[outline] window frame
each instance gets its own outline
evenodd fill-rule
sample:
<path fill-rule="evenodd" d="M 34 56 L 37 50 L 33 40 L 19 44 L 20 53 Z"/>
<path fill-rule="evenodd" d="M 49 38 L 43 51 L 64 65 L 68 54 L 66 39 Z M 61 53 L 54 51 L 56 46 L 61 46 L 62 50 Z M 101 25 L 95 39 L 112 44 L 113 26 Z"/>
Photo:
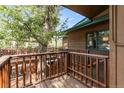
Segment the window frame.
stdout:
<path fill-rule="evenodd" d="M 98 39 L 99 32 L 106 31 L 110 31 L 107 29 L 99 29 L 101 30 L 89 31 L 85 33 L 86 38 L 85 36 L 85 43 L 86 41 L 85 45 L 86 44 L 85 48 L 87 49 L 85 50 L 89 50 L 92 51 L 90 50 L 103 51 L 110 51 L 108 49 L 104 49 L 98 48 L 98 46 L 99 42 L 98 44 L 99 38 Z M 91 33 L 96 33 L 96 48 L 88 48 L 88 34 L 90 34 Z"/>

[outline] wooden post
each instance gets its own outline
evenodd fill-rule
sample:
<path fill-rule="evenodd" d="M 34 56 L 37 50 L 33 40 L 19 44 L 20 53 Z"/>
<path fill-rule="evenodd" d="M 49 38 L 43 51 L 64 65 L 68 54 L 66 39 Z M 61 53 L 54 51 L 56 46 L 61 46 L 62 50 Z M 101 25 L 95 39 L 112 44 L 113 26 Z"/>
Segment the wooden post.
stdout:
<path fill-rule="evenodd" d="M 25 87 L 25 80 L 26 68 L 25 57 L 23 57 L 23 87 Z"/>
<path fill-rule="evenodd" d="M 16 66 L 16 86 L 18 89 L 18 57 L 16 60 L 15 66 L 16 64 L 15 68 Z"/>
<path fill-rule="evenodd" d="M 12 71 L 10 61 L 9 59 L 8 64 L 8 88 L 12 87 L 11 86 L 11 69 Z"/>
<path fill-rule="evenodd" d="M 5 64 L 2 69 L 2 78 L 3 82 L 2 83 L 4 84 L 2 85 L 4 89 L 5 87 Z"/>
<path fill-rule="evenodd" d="M 97 57 L 96 62 L 96 80 L 99 81 L 99 68 L 98 70 L 99 66 L 99 59 Z M 97 84 L 97 86 L 98 86 L 98 85 Z"/>
<path fill-rule="evenodd" d="M 35 61 L 36 59 L 35 64 L 35 81 L 37 81 L 37 69 L 38 59 L 36 55 L 35 57 Z"/>
<path fill-rule="evenodd" d="M 65 71 L 68 75 L 69 71 L 68 67 L 70 67 L 70 55 L 71 54 L 67 53 L 66 54 L 65 61 L 66 59 L 65 64 Z"/>
<path fill-rule="evenodd" d="M 57 77 L 59 74 L 59 59 L 58 55 L 56 55 L 57 57 Z"/>
<path fill-rule="evenodd" d="M 42 56 L 40 56 L 41 61 L 40 64 L 41 70 L 40 68 L 41 72 L 41 81 L 42 79 Z"/>
<path fill-rule="evenodd" d="M 0 88 L 4 87 L 2 85 L 3 81 L 2 76 L 2 66 L 0 69 Z"/>
<path fill-rule="evenodd" d="M 49 54 L 49 77 L 51 77 L 51 54 Z"/>
<path fill-rule="evenodd" d="M 87 75 L 87 56 L 85 56 L 85 65 L 84 70 L 85 68 L 84 72 L 85 70 L 85 75 Z M 85 82 L 87 85 L 87 78 L 85 78 Z"/>
<path fill-rule="evenodd" d="M 105 58 L 104 60 L 104 84 L 106 85 L 107 73 L 106 75 L 107 71 L 107 62 L 106 64 L 107 60 Z"/>
<path fill-rule="evenodd" d="M 80 57 L 80 64 L 79 69 L 80 71 L 78 72 L 83 73 L 83 64 L 81 63 L 83 63 L 81 58 L 82 58 L 81 54 L 79 57 Z M 81 81 L 83 80 L 83 76 L 79 75 L 81 77 L 78 77 L 82 80 Z"/>
<path fill-rule="evenodd" d="M 93 67 L 92 62 L 92 58 L 90 56 L 90 77 L 93 78 L 93 73 L 92 75 L 93 71 L 93 69 L 92 65 Z M 93 85 L 93 81 L 91 81 L 91 88 Z"/>
<path fill-rule="evenodd" d="M 31 55 L 30 57 L 30 62 L 29 60 L 30 70 L 30 84 L 32 84 L 32 66 Z"/>

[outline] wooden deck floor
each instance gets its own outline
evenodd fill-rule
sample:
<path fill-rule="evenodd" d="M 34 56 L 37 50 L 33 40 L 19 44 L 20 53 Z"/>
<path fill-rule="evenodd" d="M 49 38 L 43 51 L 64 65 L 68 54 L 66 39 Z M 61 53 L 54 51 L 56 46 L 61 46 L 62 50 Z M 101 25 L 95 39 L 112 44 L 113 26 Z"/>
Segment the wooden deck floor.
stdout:
<path fill-rule="evenodd" d="M 36 85 L 33 85 L 28 88 L 87 88 L 87 87 L 78 81 L 69 76 L 65 75 L 61 76 L 60 77 L 49 80 L 46 80 Z"/>

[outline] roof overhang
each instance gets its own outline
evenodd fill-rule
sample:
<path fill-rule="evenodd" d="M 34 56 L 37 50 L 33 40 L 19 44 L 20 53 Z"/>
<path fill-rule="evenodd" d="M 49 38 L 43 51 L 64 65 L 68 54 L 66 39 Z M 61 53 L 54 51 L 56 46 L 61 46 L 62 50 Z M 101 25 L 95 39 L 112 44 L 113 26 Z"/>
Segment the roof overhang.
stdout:
<path fill-rule="evenodd" d="M 91 19 L 103 11 L 109 7 L 108 5 L 64 5 L 64 7 L 71 9 L 71 10 L 76 12 Z"/>

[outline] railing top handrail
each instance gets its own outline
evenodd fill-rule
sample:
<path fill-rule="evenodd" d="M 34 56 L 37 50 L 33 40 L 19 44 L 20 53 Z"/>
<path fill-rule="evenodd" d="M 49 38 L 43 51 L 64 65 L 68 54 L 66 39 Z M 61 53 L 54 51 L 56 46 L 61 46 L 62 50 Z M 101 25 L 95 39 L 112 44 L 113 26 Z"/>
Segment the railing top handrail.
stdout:
<path fill-rule="evenodd" d="M 66 53 L 68 53 L 64 51 L 61 51 L 57 52 L 50 52 L 38 53 L 34 53 L 22 54 L 15 55 L 11 55 L 11 57 L 21 57 L 26 56 L 24 57 L 33 56 L 37 56 L 50 54 L 55 54 Z"/>
<path fill-rule="evenodd" d="M 23 54 L 13 55 L 9 55 L 0 57 L 0 67 L 6 63 L 6 61 L 7 63 L 9 59 L 15 57 L 22 57 L 35 56 L 45 55 L 50 54 L 55 54 L 66 53 L 68 53 L 64 51 L 61 51 L 57 52 L 51 52 L 37 53 L 33 53 Z"/>
<path fill-rule="evenodd" d="M 84 53 L 72 52 L 68 52 L 71 54 L 81 55 L 88 56 L 95 57 L 99 58 L 97 57 L 102 58 L 109 58 L 109 56 L 104 55 L 92 54 Z"/>
<path fill-rule="evenodd" d="M 95 54 L 82 53 L 74 52 L 73 52 L 60 51 L 56 52 L 52 52 L 38 53 L 32 53 L 26 54 L 12 55 L 4 56 L 0 57 L 0 67 L 7 62 L 10 58 L 17 57 L 22 57 L 35 56 L 45 55 L 50 54 L 54 54 L 67 53 L 74 54 L 88 56 L 95 57 L 99 58 L 97 57 L 102 58 L 110 58 L 108 56 Z"/>

